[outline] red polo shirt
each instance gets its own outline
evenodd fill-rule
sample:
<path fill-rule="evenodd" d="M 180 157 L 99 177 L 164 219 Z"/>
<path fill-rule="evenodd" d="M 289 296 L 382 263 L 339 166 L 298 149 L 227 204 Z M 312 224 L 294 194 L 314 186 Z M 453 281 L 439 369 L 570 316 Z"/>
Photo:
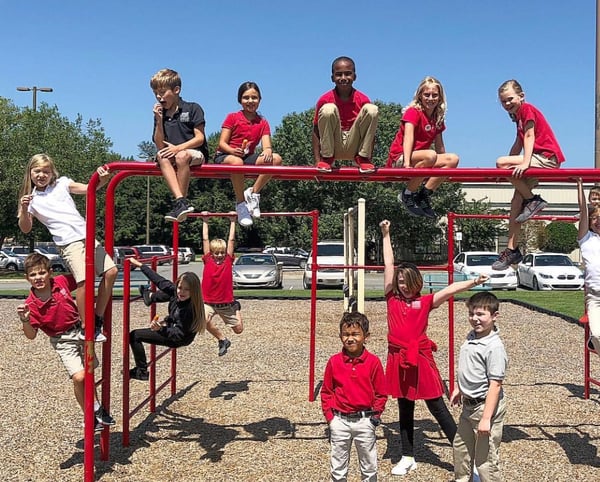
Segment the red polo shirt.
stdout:
<path fill-rule="evenodd" d="M 524 127 L 528 121 L 534 122 L 535 136 L 533 152 L 542 155 L 548 159 L 555 155 L 559 165 L 566 160 L 549 124 L 541 112 L 535 107 L 529 103 L 523 102 L 516 114 L 517 134 L 521 142 L 523 142 L 524 136 Z"/>
<path fill-rule="evenodd" d="M 53 337 L 64 333 L 73 327 L 80 319 L 77 307 L 71 292 L 76 289 L 77 285 L 72 275 L 67 276 L 61 275 L 55 277 L 50 280 L 51 290 L 51 295 L 45 302 L 38 298 L 33 288 L 25 302 L 29 308 L 30 312 L 30 325 L 35 329 L 40 329 L 49 336 Z"/>
<path fill-rule="evenodd" d="M 314 126 L 318 124 L 318 117 L 320 108 L 327 103 L 334 103 L 337 107 L 339 112 L 342 131 L 349 131 L 357 117 L 363 105 L 370 103 L 369 97 L 354 88 L 348 100 L 342 100 L 338 95 L 335 89 L 332 90 L 327 92 L 318 99 L 315 110 L 315 114 L 313 122 Z"/>
<path fill-rule="evenodd" d="M 384 374 L 382 364 L 378 357 L 364 349 L 362 354 L 357 357 L 350 357 L 343 351 L 332 356 L 326 366 L 323 383 L 321 390 L 321 403 L 323 412 L 328 422 L 334 418 L 334 410 L 344 413 L 351 413 L 364 410 L 372 410 L 382 414 L 387 400 L 387 394 Z"/>

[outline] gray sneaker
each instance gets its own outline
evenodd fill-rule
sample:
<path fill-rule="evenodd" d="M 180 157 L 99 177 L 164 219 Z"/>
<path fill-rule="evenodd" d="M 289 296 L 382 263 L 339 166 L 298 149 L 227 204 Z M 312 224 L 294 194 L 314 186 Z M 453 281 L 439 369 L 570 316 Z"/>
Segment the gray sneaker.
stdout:
<path fill-rule="evenodd" d="M 244 197 L 246 202 L 247 208 L 252 217 L 259 218 L 261 214 L 260 209 L 260 194 L 253 192 L 253 188 L 251 187 L 244 191 Z"/>
<path fill-rule="evenodd" d="M 231 342 L 226 338 L 223 340 L 219 340 L 218 345 L 218 356 L 223 356 L 227 353 L 228 349 L 231 345 Z"/>
<path fill-rule="evenodd" d="M 407 194 L 403 190 L 398 196 L 398 201 L 402 202 L 408 211 L 410 215 L 415 216 L 425 216 L 425 214 L 418 204 L 416 198 L 416 193 Z"/>
<path fill-rule="evenodd" d="M 527 202 L 524 207 L 520 215 L 516 217 L 516 222 L 521 223 L 526 221 L 544 209 L 548 204 L 545 200 L 544 200 L 538 195 L 534 195 L 534 197 Z"/>
<path fill-rule="evenodd" d="M 507 269 L 511 265 L 519 263 L 523 258 L 521 253 L 518 249 L 514 251 L 508 248 L 506 248 L 500 255 L 497 261 L 492 264 L 492 269 L 500 271 Z"/>

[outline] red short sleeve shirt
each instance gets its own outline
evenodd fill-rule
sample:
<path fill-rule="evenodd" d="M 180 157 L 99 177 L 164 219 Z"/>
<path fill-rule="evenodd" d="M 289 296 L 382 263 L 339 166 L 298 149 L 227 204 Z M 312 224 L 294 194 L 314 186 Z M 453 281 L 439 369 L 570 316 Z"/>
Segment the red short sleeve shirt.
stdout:
<path fill-rule="evenodd" d="M 349 131 L 357 117 L 362 107 L 370 102 L 369 98 L 361 92 L 355 89 L 348 100 L 342 100 L 337 94 L 336 90 L 334 89 L 327 92 L 318 99 L 315 110 L 315 114 L 313 124 L 317 126 L 318 120 L 318 114 L 320 109 L 324 104 L 333 103 L 337 106 L 339 112 L 341 124 L 341 129 L 344 131 Z"/>
<path fill-rule="evenodd" d="M 230 303 L 234 301 L 233 290 L 233 277 L 232 268 L 234 257 L 230 255 L 226 255 L 223 262 L 219 264 L 215 262 L 212 254 L 208 253 L 202 257 L 204 265 L 202 280 L 202 289 L 203 301 L 208 304 L 215 303 Z"/>
<path fill-rule="evenodd" d="M 439 127 L 432 120 L 428 118 L 424 112 L 414 107 L 409 107 L 404 113 L 402 117 L 399 129 L 391 145 L 386 165 L 387 167 L 391 167 L 392 163 L 398 160 L 403 153 L 403 145 L 405 124 L 410 123 L 414 125 L 414 142 L 413 151 L 420 150 L 430 149 L 437 135 L 443 132 L 446 128 L 443 122 Z"/>
<path fill-rule="evenodd" d="M 43 301 L 35 294 L 33 288 L 25 302 L 28 306 L 30 311 L 30 325 L 35 329 L 40 329 L 49 336 L 54 337 L 66 332 L 74 326 L 80 319 L 76 303 L 71 293 L 77 286 L 75 279 L 71 276 L 65 276 L 61 275 L 55 277 L 50 280 L 51 288 L 51 295 L 47 300 Z"/>
<path fill-rule="evenodd" d="M 529 103 L 523 102 L 516 114 L 517 134 L 522 143 L 524 138 L 524 128 L 527 122 L 531 121 L 534 123 L 535 135 L 534 147 L 533 152 L 542 155 L 547 158 L 555 156 L 559 164 L 566 160 L 550 126 L 541 112 L 535 107 Z"/>
<path fill-rule="evenodd" d="M 261 140 L 264 135 L 271 135 L 270 127 L 266 119 L 261 116 L 258 116 L 251 120 L 247 119 L 242 111 L 232 113 L 228 114 L 223 122 L 222 127 L 230 130 L 231 134 L 229 144 L 232 148 L 242 147 L 244 139 L 248 141 L 246 147 L 248 150 L 248 154 L 254 153 L 256 147 L 260 144 Z"/>

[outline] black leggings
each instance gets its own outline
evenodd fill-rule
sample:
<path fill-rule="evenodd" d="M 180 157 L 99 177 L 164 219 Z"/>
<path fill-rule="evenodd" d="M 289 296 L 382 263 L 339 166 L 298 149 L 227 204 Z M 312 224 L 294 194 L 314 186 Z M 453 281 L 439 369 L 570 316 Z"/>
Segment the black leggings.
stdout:
<path fill-rule="evenodd" d="M 193 341 L 194 336 L 184 338 L 183 340 L 175 341 L 159 333 L 148 328 L 137 329 L 130 332 L 130 338 L 129 342 L 135 361 L 136 367 L 147 369 L 147 360 L 143 342 L 156 345 L 165 346 L 172 348 L 176 348 L 188 345 Z"/>
<path fill-rule="evenodd" d="M 404 398 L 398 398 L 399 412 L 399 421 L 400 429 L 401 449 L 402 455 L 414 457 L 414 416 L 415 402 Z M 448 440 L 452 444 L 457 430 L 457 426 L 442 397 L 438 397 L 440 398 L 424 400 L 430 412 L 437 421 Z"/>

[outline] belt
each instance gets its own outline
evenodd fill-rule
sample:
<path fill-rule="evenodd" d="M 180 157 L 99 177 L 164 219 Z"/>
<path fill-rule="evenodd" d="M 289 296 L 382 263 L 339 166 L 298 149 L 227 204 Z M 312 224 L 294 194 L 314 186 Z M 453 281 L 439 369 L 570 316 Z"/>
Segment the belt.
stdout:
<path fill-rule="evenodd" d="M 218 308 L 223 308 L 232 306 L 234 303 L 235 302 L 232 302 L 228 303 L 206 303 L 213 307 Z"/>
<path fill-rule="evenodd" d="M 379 412 L 371 410 L 353 412 L 351 413 L 343 413 L 336 410 L 333 410 L 334 414 L 347 419 L 357 419 L 369 417 L 376 415 L 378 415 Z"/>
<path fill-rule="evenodd" d="M 471 398 L 463 397 L 463 402 L 465 405 L 473 407 L 479 405 L 483 403 L 485 403 L 486 398 L 485 397 L 475 398 Z"/>

